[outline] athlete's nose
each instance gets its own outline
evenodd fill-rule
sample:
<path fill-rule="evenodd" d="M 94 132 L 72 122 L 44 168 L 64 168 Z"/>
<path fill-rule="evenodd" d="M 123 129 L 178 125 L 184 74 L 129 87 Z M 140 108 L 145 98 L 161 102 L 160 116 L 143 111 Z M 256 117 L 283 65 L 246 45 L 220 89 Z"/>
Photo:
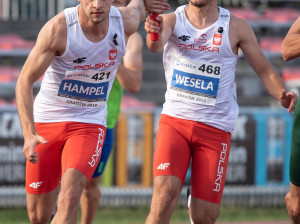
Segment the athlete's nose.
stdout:
<path fill-rule="evenodd" d="M 95 9 L 99 9 L 101 6 L 103 0 L 94 0 L 93 2 L 93 6 Z"/>

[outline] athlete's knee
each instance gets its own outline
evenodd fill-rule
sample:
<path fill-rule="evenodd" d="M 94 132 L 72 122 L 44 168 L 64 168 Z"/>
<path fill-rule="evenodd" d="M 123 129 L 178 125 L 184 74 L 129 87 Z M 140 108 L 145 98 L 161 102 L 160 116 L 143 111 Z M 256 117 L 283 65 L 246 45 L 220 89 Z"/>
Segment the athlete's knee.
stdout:
<path fill-rule="evenodd" d="M 83 193 L 82 193 L 87 199 L 91 199 L 97 197 L 95 198 L 100 198 L 101 196 L 101 192 L 99 186 L 99 182 L 100 182 L 99 178 L 92 178 L 87 184 L 87 185 L 83 191 Z"/>
<path fill-rule="evenodd" d="M 163 205 L 167 206 L 171 204 L 174 199 L 174 198 L 170 192 L 166 191 L 162 192 L 161 191 L 158 195 L 157 200 Z"/>
<path fill-rule="evenodd" d="M 293 205 L 289 204 L 290 205 L 287 205 L 288 214 L 289 214 L 292 220 L 298 220 L 298 223 L 300 224 L 300 205 L 298 204 Z"/>
<path fill-rule="evenodd" d="M 88 200 L 96 199 L 99 200 L 101 196 L 101 192 L 98 186 L 97 187 L 89 188 L 85 188 L 83 191 L 82 196 L 86 198 Z"/>
<path fill-rule="evenodd" d="M 50 219 L 51 217 L 51 213 L 47 214 L 42 214 L 41 212 L 35 211 L 28 211 L 28 215 L 31 223 L 34 224 L 43 224 L 47 223 Z"/>
<path fill-rule="evenodd" d="M 219 210 L 211 209 L 209 209 L 204 212 L 195 212 L 191 214 L 191 218 L 192 218 L 194 224 L 215 224 L 217 219 L 219 215 Z"/>
<path fill-rule="evenodd" d="M 153 197 L 154 201 L 153 204 L 155 208 L 154 210 L 157 212 L 157 215 L 161 215 L 165 216 L 167 214 L 172 214 L 173 211 L 176 206 L 177 202 L 177 198 L 173 192 L 169 190 L 161 190 L 163 191 L 156 192 L 155 196 Z M 151 207 L 153 207 L 152 205 Z"/>
<path fill-rule="evenodd" d="M 67 190 L 60 192 L 59 197 L 60 197 L 59 202 L 59 204 L 63 205 L 62 207 L 68 208 L 78 204 L 80 200 L 80 196 L 81 196 L 78 192 L 72 189 L 68 189 L 70 190 Z"/>
<path fill-rule="evenodd" d="M 205 216 L 194 215 L 193 214 L 191 218 L 192 218 L 194 224 L 215 224 L 217 219 L 218 215 L 217 216 L 213 214 L 206 214 Z"/>

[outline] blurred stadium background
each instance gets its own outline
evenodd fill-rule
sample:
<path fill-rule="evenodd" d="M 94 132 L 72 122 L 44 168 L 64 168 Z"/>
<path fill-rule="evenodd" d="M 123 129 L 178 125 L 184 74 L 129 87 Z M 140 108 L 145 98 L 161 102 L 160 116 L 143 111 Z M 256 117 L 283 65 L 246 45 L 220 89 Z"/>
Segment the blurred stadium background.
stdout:
<path fill-rule="evenodd" d="M 240 113 L 232 139 L 231 153 L 223 199 L 223 206 L 231 205 L 249 207 L 275 207 L 284 206 L 284 195 L 289 189 L 288 168 L 292 121 L 292 116 L 273 99 L 268 94 L 253 71 L 248 65 L 241 51 L 239 58 L 236 75 L 238 98 Z M 38 32 L 45 22 L 66 7 L 77 5 L 77 0 L 0 0 L 0 208 L 26 207 L 26 198 L 24 186 L 25 174 L 25 159 L 22 153 L 22 133 L 16 108 L 14 89 L 19 72 L 35 42 Z M 103 196 L 101 207 L 127 207 L 150 206 L 152 191 L 152 158 L 157 127 L 166 88 L 162 63 L 162 52 L 153 55 L 144 45 L 143 57 L 144 61 L 143 84 L 140 92 L 135 95 L 125 92 L 121 113 L 116 129 L 116 135 L 115 150 L 109 161 L 101 185 Z M 236 16 L 246 19 L 256 33 L 258 42 L 260 46 L 275 68 L 284 80 L 289 88 L 299 93 L 300 83 L 300 69 L 299 60 L 287 63 L 282 60 L 280 53 L 280 45 L 290 26 L 300 14 L 300 0 L 294 0 L 278 1 L 274 0 L 220 0 L 219 5 L 228 9 Z M 189 172 L 178 204 L 186 207 L 186 188 L 189 183 Z M 179 0 L 171 0 L 172 10 L 189 1 Z M 141 24 L 139 31 L 145 39 L 146 34 Z M 40 81 L 34 87 L 34 93 L 38 93 Z"/>

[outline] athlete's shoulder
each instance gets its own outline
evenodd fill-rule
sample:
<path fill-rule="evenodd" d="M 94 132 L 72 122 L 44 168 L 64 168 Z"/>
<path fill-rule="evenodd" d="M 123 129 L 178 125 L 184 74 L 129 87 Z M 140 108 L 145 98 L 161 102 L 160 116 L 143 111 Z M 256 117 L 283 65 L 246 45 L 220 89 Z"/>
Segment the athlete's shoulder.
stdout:
<path fill-rule="evenodd" d="M 236 30 L 234 31 L 239 30 L 249 30 L 247 29 L 251 28 L 249 24 L 243 19 L 236 16 L 232 14 L 230 14 L 230 25 L 231 29 Z"/>
<path fill-rule="evenodd" d="M 114 6 L 111 6 L 110 14 L 108 14 L 112 17 L 116 17 L 121 18 L 122 16 L 122 12 L 124 7 L 120 7 L 118 8 Z"/>
<path fill-rule="evenodd" d="M 54 50 L 60 51 L 64 51 L 67 34 L 67 26 L 64 12 L 61 12 L 48 21 L 43 27 L 40 32 L 39 35 L 38 39 L 45 43 L 48 43 L 49 47 Z"/>
<path fill-rule="evenodd" d="M 176 16 L 175 12 L 170 12 L 172 13 L 164 14 L 162 16 L 165 24 L 166 24 L 173 29 L 175 27 L 176 21 Z"/>
<path fill-rule="evenodd" d="M 47 29 L 45 30 L 50 31 L 52 36 L 60 35 L 66 33 L 67 31 L 67 27 L 66 20 L 64 12 L 61 12 L 52 18 L 44 25 L 43 29 Z"/>

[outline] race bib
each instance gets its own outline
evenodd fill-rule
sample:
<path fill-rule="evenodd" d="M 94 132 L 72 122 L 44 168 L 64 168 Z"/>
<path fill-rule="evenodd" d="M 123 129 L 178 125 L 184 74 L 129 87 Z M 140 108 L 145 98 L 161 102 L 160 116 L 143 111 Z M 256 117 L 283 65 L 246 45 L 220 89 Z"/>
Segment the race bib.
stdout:
<path fill-rule="evenodd" d="M 66 71 L 66 77 L 62 81 L 59 88 L 57 96 L 57 101 L 62 104 L 65 104 L 70 106 L 79 107 L 99 107 L 105 105 L 107 98 L 108 91 L 109 85 L 109 80 L 111 75 L 111 71 Z"/>
<path fill-rule="evenodd" d="M 210 63 L 199 61 L 188 60 L 184 58 L 179 58 L 175 60 L 175 64 L 171 83 L 170 92 L 172 96 L 178 99 L 183 100 L 190 102 L 207 105 L 215 105 L 219 85 L 221 70 L 221 64 L 214 63 Z"/>

